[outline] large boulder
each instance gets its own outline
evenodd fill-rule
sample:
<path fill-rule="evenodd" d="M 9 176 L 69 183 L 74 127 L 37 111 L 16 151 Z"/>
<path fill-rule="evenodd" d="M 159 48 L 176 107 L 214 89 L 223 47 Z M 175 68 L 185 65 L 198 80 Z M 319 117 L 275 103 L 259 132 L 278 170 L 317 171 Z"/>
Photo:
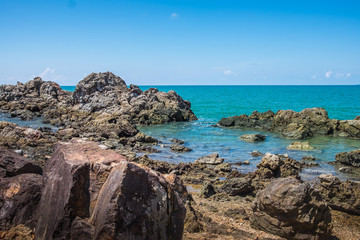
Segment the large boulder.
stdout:
<path fill-rule="evenodd" d="M 347 180 L 349 181 L 344 181 L 346 182 L 340 180 L 336 177 L 331 174 L 323 174 L 318 177 L 319 181 L 315 186 L 319 191 L 323 199 L 328 203 L 330 207 L 334 209 L 352 214 L 360 215 L 360 182 Z"/>
<path fill-rule="evenodd" d="M 330 209 L 317 192 L 307 183 L 303 183 L 299 180 L 291 177 L 287 178 L 280 178 L 272 181 L 264 190 L 257 193 L 255 201 L 253 205 L 253 213 L 250 219 L 252 227 L 269 232 L 273 234 L 278 235 L 287 239 L 330 239 L 332 229 Z"/>
<path fill-rule="evenodd" d="M 251 142 L 258 142 L 265 141 L 266 137 L 266 136 L 261 134 L 255 133 L 257 134 L 246 134 L 241 136 L 240 139 L 244 141 Z"/>
<path fill-rule="evenodd" d="M 181 239 L 185 214 L 185 207 L 184 203 L 187 196 L 186 189 L 175 175 L 162 175 L 152 170 L 137 164 L 127 161 L 125 157 L 109 150 L 103 150 L 95 142 L 87 142 L 79 139 L 75 139 L 68 143 L 59 143 L 52 157 L 47 164 L 44 173 L 44 188 L 38 209 L 36 235 L 36 239 L 90 239 Z"/>
<path fill-rule="evenodd" d="M 342 164 L 356 167 L 360 167 L 360 149 L 357 150 L 348 152 L 344 152 L 336 154 L 335 158 L 337 162 L 341 163 Z"/>

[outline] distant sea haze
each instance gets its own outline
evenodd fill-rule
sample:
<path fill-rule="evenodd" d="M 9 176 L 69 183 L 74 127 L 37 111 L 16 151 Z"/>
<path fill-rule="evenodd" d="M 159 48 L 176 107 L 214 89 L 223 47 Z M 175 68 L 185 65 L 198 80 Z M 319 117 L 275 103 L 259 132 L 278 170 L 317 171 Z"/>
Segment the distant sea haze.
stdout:
<path fill-rule="evenodd" d="M 210 122 L 215 123 L 223 117 L 244 114 L 250 114 L 256 110 L 260 112 L 271 110 L 275 112 L 282 109 L 290 109 L 296 111 L 300 111 L 305 108 L 320 107 L 324 108 L 328 111 L 329 117 L 341 120 L 353 119 L 360 114 L 360 85 L 318 86 L 220 86 L 157 86 L 138 86 L 144 91 L 152 87 L 158 88 L 161 91 L 165 91 L 174 90 L 183 98 L 190 101 L 192 105 L 192 109 L 198 117 Z M 75 86 L 62 86 L 63 90 L 74 91 Z"/>

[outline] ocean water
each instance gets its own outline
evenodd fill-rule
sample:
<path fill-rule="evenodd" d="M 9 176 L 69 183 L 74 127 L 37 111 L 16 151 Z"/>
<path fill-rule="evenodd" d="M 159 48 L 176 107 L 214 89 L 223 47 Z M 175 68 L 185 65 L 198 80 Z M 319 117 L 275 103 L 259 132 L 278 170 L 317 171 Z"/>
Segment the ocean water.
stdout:
<path fill-rule="evenodd" d="M 290 109 L 299 111 L 305 108 L 322 107 L 326 109 L 330 118 L 334 118 L 342 120 L 353 119 L 360 114 L 360 85 L 356 86 L 139 86 L 143 90 L 154 87 L 162 91 L 174 90 L 186 100 L 190 101 L 194 112 L 199 120 L 191 122 L 173 123 L 151 126 L 139 126 L 139 130 L 162 141 L 159 145 L 154 147 L 162 152 L 149 154 L 150 158 L 174 163 L 195 161 L 199 157 L 216 152 L 227 162 L 234 163 L 246 160 L 250 160 L 250 165 L 237 167 L 239 171 L 246 173 L 255 170 L 257 164 L 261 161 L 261 157 L 253 157 L 249 154 L 255 150 L 265 153 L 267 152 L 283 154 L 287 153 L 290 157 L 300 160 L 305 156 L 311 155 L 317 158 L 316 162 L 321 166 L 303 170 L 302 177 L 306 179 L 311 179 L 323 173 L 332 173 L 343 179 L 360 179 L 360 175 L 340 173 L 337 168 L 327 163 L 334 160 L 337 153 L 345 151 L 351 151 L 360 148 L 360 140 L 356 139 L 317 136 L 308 140 L 316 149 L 312 151 L 292 151 L 285 148 L 295 140 L 284 139 L 279 134 L 245 129 L 221 128 L 212 126 L 224 117 L 243 114 L 250 114 L 256 110 L 260 112 L 269 110 L 276 111 L 282 109 Z M 192 148 L 193 152 L 183 153 L 177 153 L 169 150 L 171 138 L 178 138 L 185 141 L 185 146 Z M 250 143 L 239 140 L 239 136 L 250 133 L 261 133 L 266 135 L 266 141 L 258 143 Z M 0 113 L 0 120 L 15 121 L 21 125 L 28 125 L 35 127 L 42 125 L 40 120 L 22 122 L 18 119 L 12 120 L 6 115 Z M 74 91 L 75 86 L 62 86 L 63 90 Z"/>
<path fill-rule="evenodd" d="M 155 147 L 163 152 L 148 155 L 152 158 L 176 163 L 181 162 L 192 162 L 202 156 L 216 152 L 228 162 L 233 163 L 246 160 L 250 160 L 250 165 L 238 167 L 239 171 L 246 173 L 255 170 L 261 158 L 252 157 L 250 153 L 255 150 L 265 153 L 269 152 L 282 154 L 287 153 L 291 157 L 299 160 L 303 157 L 309 155 L 315 156 L 320 166 L 303 170 L 302 177 L 306 179 L 311 179 L 323 173 L 332 173 L 343 179 L 358 179 L 357 175 L 340 173 L 337 168 L 327 163 L 335 160 L 335 155 L 340 152 L 360 149 L 360 140 L 354 139 L 317 136 L 308 140 L 316 149 L 312 151 L 292 151 L 285 148 L 295 140 L 284 139 L 279 134 L 245 129 L 222 128 L 212 127 L 223 117 L 244 114 L 250 114 L 256 110 L 260 112 L 269 110 L 276 111 L 282 109 L 290 109 L 299 111 L 305 108 L 322 107 L 326 109 L 330 118 L 334 118 L 342 120 L 353 119 L 360 114 L 360 86 L 139 86 L 143 91 L 151 87 L 155 87 L 162 91 L 174 90 L 185 99 L 191 101 L 192 109 L 199 119 L 198 121 L 181 123 L 172 123 L 152 126 L 138 127 L 141 131 L 162 141 L 160 145 Z M 178 138 L 186 141 L 185 146 L 192 148 L 193 152 L 185 153 L 176 153 L 169 150 L 170 138 Z M 261 133 L 266 135 L 266 141 L 259 143 L 250 143 L 239 140 L 239 136 L 250 133 Z"/>

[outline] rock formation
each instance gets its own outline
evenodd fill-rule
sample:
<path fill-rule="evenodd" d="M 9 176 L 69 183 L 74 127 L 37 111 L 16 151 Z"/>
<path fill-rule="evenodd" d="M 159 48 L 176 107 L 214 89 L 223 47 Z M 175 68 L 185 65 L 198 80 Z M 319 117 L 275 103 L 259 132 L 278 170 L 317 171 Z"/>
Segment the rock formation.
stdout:
<path fill-rule="evenodd" d="M 266 137 L 266 136 L 259 134 L 245 134 L 247 135 L 242 135 L 240 138 L 241 140 L 249 142 L 258 142 L 265 141 Z"/>
<path fill-rule="evenodd" d="M 320 195 L 307 183 L 303 183 L 299 180 L 291 177 L 286 178 L 280 178 L 272 181 L 264 190 L 257 193 L 255 201 L 253 205 L 253 215 L 249 218 L 253 227 L 278 235 L 287 239 L 329 239 L 332 227 L 330 210 L 326 203 L 322 200 Z"/>
<path fill-rule="evenodd" d="M 44 176 L 40 175 L 41 171 L 24 158 L 8 149 L 0 149 L 0 170 L 2 178 L 0 178 L 0 235 L 11 236 L 12 232 L 20 231 L 22 224 L 26 227 L 35 230 L 35 239 L 182 239 L 186 209 L 185 204 L 188 194 L 180 179 L 174 175 L 163 175 L 148 168 L 129 161 L 123 156 L 113 151 L 100 148 L 97 143 L 85 141 L 80 139 L 74 139 L 69 142 L 59 142 L 53 155 L 46 165 L 44 171 Z M 30 230 L 28 234 L 33 234 Z"/>
<path fill-rule="evenodd" d="M 336 177 L 331 174 L 324 174 L 319 176 L 319 182 L 315 186 L 319 191 L 324 200 L 328 203 L 330 207 L 334 209 L 352 214 L 360 215 L 360 182 L 352 181 L 349 180 L 344 182 L 340 180 Z"/>
<path fill-rule="evenodd" d="M 221 119 L 218 123 L 220 126 L 227 127 L 239 127 L 269 131 L 278 132 L 282 133 L 283 137 L 293 139 L 305 139 L 313 136 L 314 135 L 328 135 L 344 137 L 351 137 L 360 138 L 360 119 L 350 120 L 341 120 L 330 119 L 325 109 L 319 108 L 308 108 L 298 112 L 290 110 L 280 110 L 275 113 L 271 111 L 260 113 L 256 111 L 249 116 L 245 114 Z"/>
<path fill-rule="evenodd" d="M 335 158 L 336 160 L 336 162 L 346 165 L 356 167 L 360 167 L 360 149 L 357 150 L 348 152 L 344 152 L 336 154 Z"/>

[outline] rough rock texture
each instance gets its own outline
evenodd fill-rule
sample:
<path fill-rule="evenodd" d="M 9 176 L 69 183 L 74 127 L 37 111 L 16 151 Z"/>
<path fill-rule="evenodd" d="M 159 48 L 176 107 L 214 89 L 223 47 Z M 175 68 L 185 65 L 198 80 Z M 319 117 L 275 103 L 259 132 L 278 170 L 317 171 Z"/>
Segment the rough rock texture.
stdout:
<path fill-rule="evenodd" d="M 35 235 L 33 231 L 29 228 L 22 224 L 19 225 L 12 228 L 7 231 L 0 231 L 0 239 L 5 240 L 33 240 L 35 239 Z"/>
<path fill-rule="evenodd" d="M 249 142 L 258 142 L 265 141 L 266 137 L 266 136 L 259 134 L 245 134 L 247 135 L 242 135 L 240 138 L 241 140 Z"/>
<path fill-rule="evenodd" d="M 350 120 L 345 120 L 341 121 L 333 119 L 329 119 L 328 115 L 325 109 L 319 108 L 308 108 L 298 112 L 290 110 L 280 110 L 275 113 L 271 111 L 260 113 L 256 111 L 249 116 L 245 114 L 221 119 L 218 123 L 220 126 L 227 127 L 241 127 L 253 129 L 258 129 L 276 132 L 281 132 L 284 137 L 292 139 L 303 139 L 308 138 L 316 134 L 319 135 L 328 135 L 344 137 L 351 137 L 360 138 L 360 119 Z"/>
<path fill-rule="evenodd" d="M 336 154 L 335 158 L 337 162 L 341 163 L 342 164 L 356 167 L 360 167 L 360 149 L 357 150 L 349 152 L 344 152 Z"/>
<path fill-rule="evenodd" d="M 253 186 L 251 184 L 252 180 L 249 178 L 233 178 L 228 180 L 221 186 L 220 191 L 225 193 L 231 196 L 248 194 L 249 193 L 253 190 Z"/>
<path fill-rule="evenodd" d="M 195 120 L 196 117 L 191 110 L 191 106 L 190 102 L 184 100 L 177 94 L 173 90 L 166 93 L 153 88 L 143 91 L 133 84 L 128 88 L 123 80 L 109 71 L 104 73 L 92 73 L 78 83 L 73 93 L 62 90 L 56 83 L 50 82 L 44 82 L 41 78 L 37 78 L 24 84 L 20 83 L 16 85 L 0 85 L 0 107 L 2 111 L 11 113 L 12 116 L 19 116 L 25 119 L 37 117 L 42 117 L 49 123 L 54 125 L 77 129 L 85 137 L 89 137 L 85 134 L 102 135 L 106 138 L 115 138 L 133 136 L 138 133 L 135 124 L 157 124 L 176 121 L 184 121 Z"/>
<path fill-rule="evenodd" d="M 187 195 L 186 190 L 179 179 L 174 175 L 162 175 L 145 167 L 129 162 L 122 156 L 110 150 L 103 150 L 95 143 L 77 139 L 67 143 L 59 143 L 52 157 L 47 164 L 44 173 L 44 190 L 39 205 L 37 217 L 36 239 L 73 239 L 81 237 L 87 239 L 181 239 L 185 214 L 185 202 Z"/>
<path fill-rule="evenodd" d="M 360 182 L 350 181 L 349 180 L 344 182 L 340 180 L 336 177 L 331 174 L 324 174 L 319 176 L 319 182 L 315 186 L 320 192 L 324 200 L 328 203 L 330 207 L 334 209 L 352 214 L 360 215 Z"/>
<path fill-rule="evenodd" d="M 330 210 L 326 203 L 321 198 L 318 192 L 311 188 L 308 183 L 303 183 L 297 179 L 291 177 L 287 178 L 280 178 L 271 182 L 264 190 L 257 193 L 255 202 L 253 206 L 253 214 L 250 218 L 252 227 L 260 229 L 283 237 L 287 239 L 329 239 L 331 234 L 332 227 Z"/>
<path fill-rule="evenodd" d="M 251 151 L 251 155 L 255 157 L 263 156 L 264 154 L 256 150 L 252 152 Z"/>
<path fill-rule="evenodd" d="M 25 224 L 34 228 L 34 217 L 33 217 L 40 199 L 43 185 L 42 169 L 38 166 L 32 163 L 20 155 L 9 149 L 0 148 L 0 230 L 8 230 L 20 224 Z"/>
<path fill-rule="evenodd" d="M 202 157 L 196 160 L 195 163 L 201 163 L 205 164 L 216 165 L 220 164 L 224 162 L 224 159 L 219 157 L 218 153 L 212 153 L 212 154 L 205 156 Z"/>
<path fill-rule="evenodd" d="M 282 157 L 284 156 L 268 153 L 266 153 L 259 164 L 257 166 L 258 170 L 256 170 L 253 174 L 254 178 L 264 179 L 273 178 L 293 176 L 294 177 L 299 178 L 299 173 L 301 170 L 301 164 L 297 161 L 288 157 Z"/>
<path fill-rule="evenodd" d="M 287 148 L 287 149 L 292 150 L 296 150 L 305 151 L 312 150 L 315 148 L 311 146 L 309 142 L 294 142 L 290 144 Z"/>

